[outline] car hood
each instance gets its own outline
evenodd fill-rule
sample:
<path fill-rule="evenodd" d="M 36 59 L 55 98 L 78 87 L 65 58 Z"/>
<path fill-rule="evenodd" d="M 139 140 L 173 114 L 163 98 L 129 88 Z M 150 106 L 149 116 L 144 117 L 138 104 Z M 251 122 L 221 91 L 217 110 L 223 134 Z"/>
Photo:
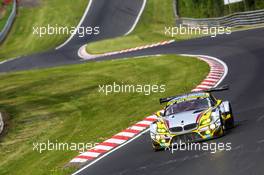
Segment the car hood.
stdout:
<path fill-rule="evenodd" d="M 193 111 L 188 111 L 175 114 L 171 115 L 166 117 L 166 119 L 169 125 L 169 128 L 177 127 L 178 126 L 182 126 L 190 124 L 196 123 L 196 121 L 198 117 L 204 110 L 191 110 Z"/>

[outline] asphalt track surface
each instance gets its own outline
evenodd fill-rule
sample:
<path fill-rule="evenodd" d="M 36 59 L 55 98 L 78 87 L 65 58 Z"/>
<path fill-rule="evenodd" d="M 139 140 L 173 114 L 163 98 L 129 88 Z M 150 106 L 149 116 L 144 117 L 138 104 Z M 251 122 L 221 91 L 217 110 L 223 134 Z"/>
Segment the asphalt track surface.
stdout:
<path fill-rule="evenodd" d="M 93 27 L 100 26 L 100 35 L 86 35 L 85 37 L 81 38 L 76 35 L 63 47 L 57 50 L 49 50 L 49 51 L 28 56 L 24 56 L 17 59 L 12 60 L 0 65 L 0 72 L 20 71 L 21 70 L 34 69 L 46 67 L 52 67 L 62 65 L 73 64 L 77 64 L 82 62 L 77 53 L 79 48 L 86 43 L 101 39 L 110 38 L 126 34 L 130 30 L 137 18 L 143 4 L 143 0 L 93 0 L 90 9 L 86 15 L 81 27 L 85 27 L 88 26 Z"/>
<path fill-rule="evenodd" d="M 145 174 L 158 175 L 172 175 L 179 174 L 184 175 L 197 174 L 232 175 L 236 174 L 241 175 L 259 175 L 264 174 L 263 164 L 264 160 L 264 91 L 264 68 L 264 29 L 259 29 L 234 33 L 228 36 L 219 36 L 216 38 L 209 37 L 175 43 L 163 46 L 117 56 L 101 58 L 102 60 L 121 57 L 145 55 L 149 54 L 182 53 L 208 55 L 216 57 L 224 61 L 227 65 L 229 69 L 229 73 L 222 84 L 230 84 L 230 90 L 226 92 L 216 93 L 217 97 L 231 101 L 235 118 L 236 126 L 233 130 L 229 131 L 224 137 L 209 142 L 215 142 L 232 143 L 232 151 L 224 151 L 213 154 L 207 151 L 180 151 L 173 154 L 164 151 L 158 152 L 153 152 L 148 133 L 144 135 L 100 160 L 83 171 L 78 174 L 115 175 L 141 175 Z"/>
<path fill-rule="evenodd" d="M 104 60 L 153 54 L 172 54 L 170 53 L 208 55 L 216 57 L 224 61 L 227 65 L 229 69 L 229 73 L 222 84 L 229 84 L 231 90 L 215 94 L 220 98 L 231 101 L 235 118 L 236 127 L 223 137 L 209 142 L 221 142 L 226 143 L 231 142 L 232 146 L 232 151 L 224 151 L 213 154 L 206 151 L 180 151 L 173 154 L 163 151 L 153 153 L 148 134 L 143 135 L 132 142 L 117 150 L 84 170 L 78 174 L 97 175 L 141 175 L 146 174 L 157 175 L 173 175 L 177 174 L 186 175 L 194 174 L 199 175 L 209 174 L 220 175 L 259 175 L 264 174 L 263 164 L 264 160 L 264 89 L 264 29 L 258 29 L 234 33 L 230 35 L 224 35 L 213 38 L 208 37 L 192 40 L 174 43 L 168 45 L 109 57 L 99 58 L 98 60 Z M 53 66 L 67 64 L 78 63 L 80 59 L 76 59 L 75 53 L 71 53 L 72 49 L 69 47 L 73 44 L 73 48 L 81 45 L 82 41 L 76 39 L 60 50 L 54 55 L 53 51 L 23 59 L 18 62 L 23 65 L 19 66 L 17 62 L 8 62 L 0 66 L 0 71 L 13 71 L 40 67 Z M 109 16 L 103 16 L 99 15 L 98 20 L 103 20 Z M 30 63 L 34 57 L 35 60 L 34 65 Z M 123 32 L 111 33 L 117 35 Z M 46 58 L 52 54 L 52 59 Z M 105 36 L 110 37 L 110 35 L 105 34 Z M 104 5 L 103 8 L 109 8 Z"/>

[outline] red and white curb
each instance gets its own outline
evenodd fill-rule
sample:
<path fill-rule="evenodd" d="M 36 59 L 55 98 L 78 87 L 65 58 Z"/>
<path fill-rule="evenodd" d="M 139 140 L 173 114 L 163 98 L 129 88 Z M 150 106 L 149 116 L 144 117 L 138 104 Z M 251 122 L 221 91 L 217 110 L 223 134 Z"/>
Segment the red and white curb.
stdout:
<path fill-rule="evenodd" d="M 149 48 L 151 48 L 155 47 L 169 44 L 174 42 L 176 40 L 171 40 L 167 41 L 164 41 L 156 43 L 143 46 L 133 48 L 129 49 L 122 50 L 120 51 L 110 52 L 102 54 L 91 54 L 87 53 L 86 49 L 86 45 L 83 45 L 78 51 L 78 56 L 83 59 L 86 60 L 90 60 L 98 58 L 98 57 L 102 57 L 115 55 L 125 53 L 141 50 Z"/>
<path fill-rule="evenodd" d="M 144 130 L 147 129 L 152 122 L 156 121 L 157 117 L 154 115 L 152 116 L 146 117 L 145 119 L 137 123 L 130 127 L 115 135 L 109 139 L 97 145 L 93 148 L 87 151 L 88 152 L 81 153 L 81 154 L 70 161 L 72 163 L 83 163 L 92 160 L 105 153 L 124 143 L 130 139 L 134 137 L 140 133 Z"/>
<path fill-rule="evenodd" d="M 220 60 L 213 57 L 201 55 L 193 55 L 181 54 L 184 56 L 192 56 L 196 57 L 201 60 L 206 62 L 210 67 L 210 71 L 206 78 L 202 81 L 200 85 L 199 85 L 194 89 L 191 91 L 201 91 L 209 89 L 215 87 L 219 84 L 220 84 L 227 74 L 228 72 L 228 68 L 224 62 Z"/>
<path fill-rule="evenodd" d="M 112 152 L 127 144 L 144 133 L 148 131 L 150 124 L 157 120 L 157 116 L 153 115 L 147 117 L 143 120 L 126 129 L 110 138 L 101 143 L 97 145 L 93 148 L 79 155 L 70 161 L 70 163 L 79 164 L 84 164 L 89 161 L 93 161 L 87 165 L 80 170 L 76 172 L 76 173 L 98 161 Z M 202 55 L 193 55 L 181 54 L 187 56 L 196 57 L 199 59 L 204 61 L 209 64 L 210 68 L 210 72 L 204 81 L 192 91 L 200 91 L 208 89 L 215 87 L 223 81 L 228 72 L 228 68 L 224 62 L 213 57 Z"/>

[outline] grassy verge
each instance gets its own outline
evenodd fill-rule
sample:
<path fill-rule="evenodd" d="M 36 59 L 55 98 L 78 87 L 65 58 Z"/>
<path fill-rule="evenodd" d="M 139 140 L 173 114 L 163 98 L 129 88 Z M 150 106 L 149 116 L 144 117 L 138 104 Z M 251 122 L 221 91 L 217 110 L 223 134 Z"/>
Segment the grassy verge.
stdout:
<path fill-rule="evenodd" d="M 47 142 L 47 141 L 67 143 L 100 142 L 127 127 L 160 109 L 158 98 L 173 95 L 189 91 L 197 85 L 206 75 L 209 70 L 208 64 L 193 58 L 171 55 L 157 57 L 139 58 L 124 60 L 109 61 L 62 67 L 35 71 L 31 71 L 0 75 L 0 108 L 7 110 L 10 115 L 8 134 L 1 140 L 0 147 L 0 174 L 5 175 L 10 174 L 14 175 L 27 174 L 49 175 L 52 174 L 68 174 L 73 170 L 63 168 L 66 163 L 77 154 L 77 151 L 46 151 L 41 154 L 33 150 L 32 142 Z M 106 95 L 98 92 L 98 85 L 113 84 L 112 82 L 138 85 L 153 84 L 166 85 L 166 93 L 153 93 L 147 96 L 142 93 L 118 93 Z"/>
<path fill-rule="evenodd" d="M 2 60 L 13 57 L 35 53 L 39 52 L 56 47 L 57 46 L 67 39 L 70 35 L 47 35 L 40 38 L 39 36 L 33 34 L 33 26 L 46 26 L 49 24 L 52 26 L 58 25 L 59 26 L 67 26 L 69 27 L 77 25 L 87 5 L 87 0 L 77 0 L 73 1 L 57 0 L 42 0 L 38 6 L 34 7 L 20 7 L 14 24 L 7 38 L 4 43 L 0 45 L 0 60 Z"/>
<path fill-rule="evenodd" d="M 175 22 L 173 8 L 173 1 L 171 0 L 163 1 L 165 0 L 148 0 L 144 11 L 138 24 L 136 28 L 130 35 L 126 36 L 119 37 L 91 43 L 88 44 L 86 48 L 89 53 L 94 54 L 98 54 L 112 51 L 116 51 L 144 45 L 161 41 L 174 39 L 178 40 L 191 39 L 189 38 L 199 37 L 196 35 L 178 35 L 174 38 L 169 37 L 164 35 L 165 27 L 171 27 L 175 26 Z"/>

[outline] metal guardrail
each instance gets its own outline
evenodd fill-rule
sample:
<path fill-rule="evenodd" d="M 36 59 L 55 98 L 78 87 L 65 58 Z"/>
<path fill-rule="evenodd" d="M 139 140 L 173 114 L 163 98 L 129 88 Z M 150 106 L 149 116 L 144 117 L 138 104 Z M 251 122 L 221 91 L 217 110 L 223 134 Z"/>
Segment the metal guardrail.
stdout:
<path fill-rule="evenodd" d="M 195 27 L 199 27 L 203 26 L 208 27 L 215 27 L 220 26 L 231 27 L 246 26 L 253 25 L 264 24 L 264 9 L 260 10 L 252 11 L 233 13 L 233 14 L 222 17 L 216 18 L 203 18 L 199 19 L 197 18 L 184 18 L 186 17 L 178 18 L 176 21 L 176 23 L 179 27 L 179 25 L 187 25 Z"/>
<path fill-rule="evenodd" d="M 3 42 L 8 33 L 11 28 L 12 25 L 14 21 L 15 20 L 17 7 L 16 0 L 13 1 L 13 6 L 12 11 L 3 29 L 2 30 L 1 32 L 0 30 L 0 43 Z"/>

